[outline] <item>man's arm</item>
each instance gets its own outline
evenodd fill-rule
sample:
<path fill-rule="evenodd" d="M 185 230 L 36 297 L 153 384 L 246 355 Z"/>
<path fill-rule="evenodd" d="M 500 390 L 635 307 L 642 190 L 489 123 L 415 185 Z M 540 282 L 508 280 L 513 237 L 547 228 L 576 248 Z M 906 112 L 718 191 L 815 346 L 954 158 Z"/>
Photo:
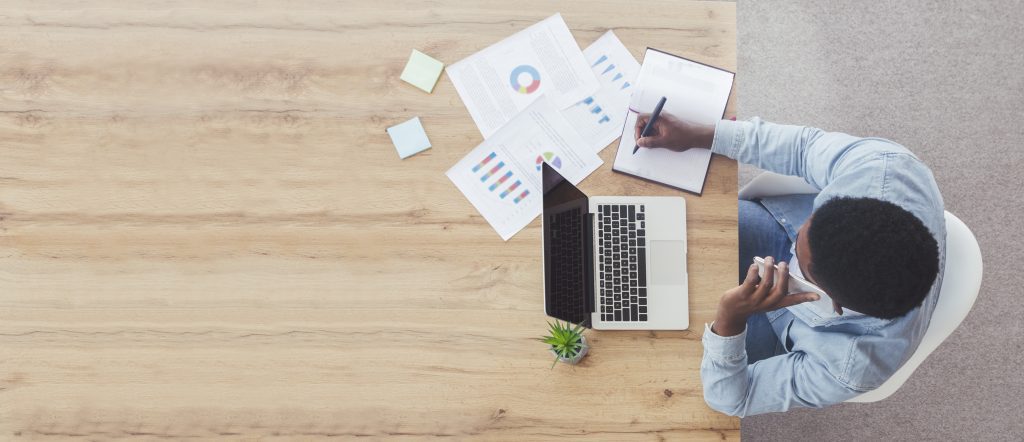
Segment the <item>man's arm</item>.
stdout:
<path fill-rule="evenodd" d="M 795 406 L 809 407 L 822 406 L 842 401 L 860 393 L 838 381 L 830 372 L 827 366 L 806 353 L 797 351 L 748 364 L 745 347 L 746 321 L 749 316 L 817 299 L 818 295 L 811 293 L 788 294 L 788 268 L 786 262 L 781 262 L 777 271 L 767 271 L 764 278 L 759 278 L 757 265 L 751 265 L 742 284 L 724 293 L 719 304 L 717 317 L 713 326 L 706 327 L 702 340 L 705 350 L 701 368 L 701 375 L 705 400 L 712 408 L 727 414 L 741 416 L 776 411 L 784 411 Z M 774 260 L 767 256 L 765 265 L 768 270 L 773 268 Z"/>
<path fill-rule="evenodd" d="M 906 148 L 887 140 L 876 138 L 862 138 L 838 132 L 827 132 L 817 128 L 769 123 L 755 117 L 747 121 L 720 121 L 716 124 L 711 148 L 714 152 L 763 169 L 785 175 L 799 176 L 818 189 L 822 189 L 843 175 L 862 168 L 873 168 L 878 170 L 882 162 L 879 154 L 898 154 L 913 156 Z"/>
<path fill-rule="evenodd" d="M 825 364 L 807 353 L 796 351 L 748 364 L 745 348 L 745 331 L 737 336 L 721 337 L 714 334 L 707 326 L 703 338 L 705 351 L 701 366 L 701 376 L 705 401 L 712 409 L 727 414 L 741 417 L 770 412 L 779 412 L 798 407 L 821 407 L 844 401 L 862 393 L 838 381 Z"/>

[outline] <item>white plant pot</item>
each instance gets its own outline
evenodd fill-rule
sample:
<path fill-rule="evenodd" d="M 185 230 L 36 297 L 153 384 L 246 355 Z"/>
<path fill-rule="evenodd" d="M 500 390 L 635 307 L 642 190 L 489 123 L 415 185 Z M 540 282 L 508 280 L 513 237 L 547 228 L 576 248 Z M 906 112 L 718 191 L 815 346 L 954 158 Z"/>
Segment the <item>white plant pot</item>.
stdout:
<path fill-rule="evenodd" d="M 549 350 L 552 354 L 558 357 L 559 361 L 570 365 L 574 365 L 578 364 L 581 359 L 588 353 L 589 347 L 586 337 L 581 335 L 581 346 L 579 352 L 575 356 L 571 358 L 567 358 L 559 356 L 553 349 Z"/>

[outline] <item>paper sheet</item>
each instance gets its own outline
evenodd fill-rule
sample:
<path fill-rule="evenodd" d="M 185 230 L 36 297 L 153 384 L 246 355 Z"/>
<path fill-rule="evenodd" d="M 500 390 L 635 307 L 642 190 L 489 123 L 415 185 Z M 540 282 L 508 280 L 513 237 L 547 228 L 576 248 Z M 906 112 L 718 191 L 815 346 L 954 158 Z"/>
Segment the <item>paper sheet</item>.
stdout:
<path fill-rule="evenodd" d="M 401 159 L 403 159 L 432 147 L 421 124 L 419 117 L 415 117 L 400 124 L 388 128 L 387 131 Z"/>
<path fill-rule="evenodd" d="M 409 59 L 402 73 L 400 78 L 410 84 L 428 93 L 431 93 L 444 67 L 443 63 L 417 50 L 413 49 Z"/>
<path fill-rule="evenodd" d="M 648 48 L 638 78 L 638 86 L 631 99 L 630 109 L 624 125 L 613 169 L 700 194 L 702 191 L 711 157 L 710 149 L 691 149 L 681 152 L 660 148 L 641 148 L 634 156 L 636 112 L 651 113 L 662 96 L 668 97 L 662 112 L 683 120 L 700 124 L 713 124 L 722 118 L 731 90 L 735 74 Z"/>
<path fill-rule="evenodd" d="M 542 205 L 541 163 L 547 162 L 575 185 L 604 163 L 546 98 L 540 98 L 524 110 L 495 134 L 483 142 L 446 172 L 448 177 L 504 240 L 508 240 L 540 214 Z"/>
<path fill-rule="evenodd" d="M 447 67 L 447 72 L 459 95 L 484 138 L 488 138 L 540 96 L 545 95 L 557 109 L 564 109 L 577 103 L 598 89 L 598 82 L 560 14 L 556 14 L 489 47 Z"/>
<path fill-rule="evenodd" d="M 632 93 L 636 89 L 635 82 L 641 66 L 612 31 L 608 31 L 583 51 L 589 66 L 599 80 L 600 88 L 595 93 L 563 111 L 565 117 L 596 152 L 600 152 L 621 135 Z"/>

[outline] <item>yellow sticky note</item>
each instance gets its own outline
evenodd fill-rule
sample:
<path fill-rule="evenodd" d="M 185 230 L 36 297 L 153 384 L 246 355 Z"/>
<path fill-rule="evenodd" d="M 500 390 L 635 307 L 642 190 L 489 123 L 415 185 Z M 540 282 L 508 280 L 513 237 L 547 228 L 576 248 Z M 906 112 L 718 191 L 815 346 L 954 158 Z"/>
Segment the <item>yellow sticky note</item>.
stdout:
<path fill-rule="evenodd" d="M 401 79 L 423 90 L 428 93 L 431 93 L 444 67 L 443 63 L 417 50 L 413 49 L 409 59 L 401 75 Z"/>

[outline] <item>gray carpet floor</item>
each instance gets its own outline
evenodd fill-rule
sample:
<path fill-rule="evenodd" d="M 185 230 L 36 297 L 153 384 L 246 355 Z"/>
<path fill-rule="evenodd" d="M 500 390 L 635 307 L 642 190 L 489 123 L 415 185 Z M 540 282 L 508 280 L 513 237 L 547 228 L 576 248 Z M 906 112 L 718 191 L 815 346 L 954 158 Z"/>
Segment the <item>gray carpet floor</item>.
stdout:
<path fill-rule="evenodd" d="M 742 419 L 742 438 L 749 441 L 772 440 L 1024 440 L 1024 240 L 1024 111 L 1024 5 L 1021 1 L 903 2 L 742 1 L 738 2 L 738 91 L 740 118 L 759 116 L 769 121 L 813 126 L 857 135 L 886 137 L 905 145 L 931 166 L 945 199 L 946 208 L 971 227 L 982 249 L 985 270 L 978 302 L 960 328 L 933 353 L 898 392 L 885 401 L 872 404 L 844 404 L 820 410 L 798 410 Z M 746 166 L 741 169 L 741 186 L 759 171 Z"/>

